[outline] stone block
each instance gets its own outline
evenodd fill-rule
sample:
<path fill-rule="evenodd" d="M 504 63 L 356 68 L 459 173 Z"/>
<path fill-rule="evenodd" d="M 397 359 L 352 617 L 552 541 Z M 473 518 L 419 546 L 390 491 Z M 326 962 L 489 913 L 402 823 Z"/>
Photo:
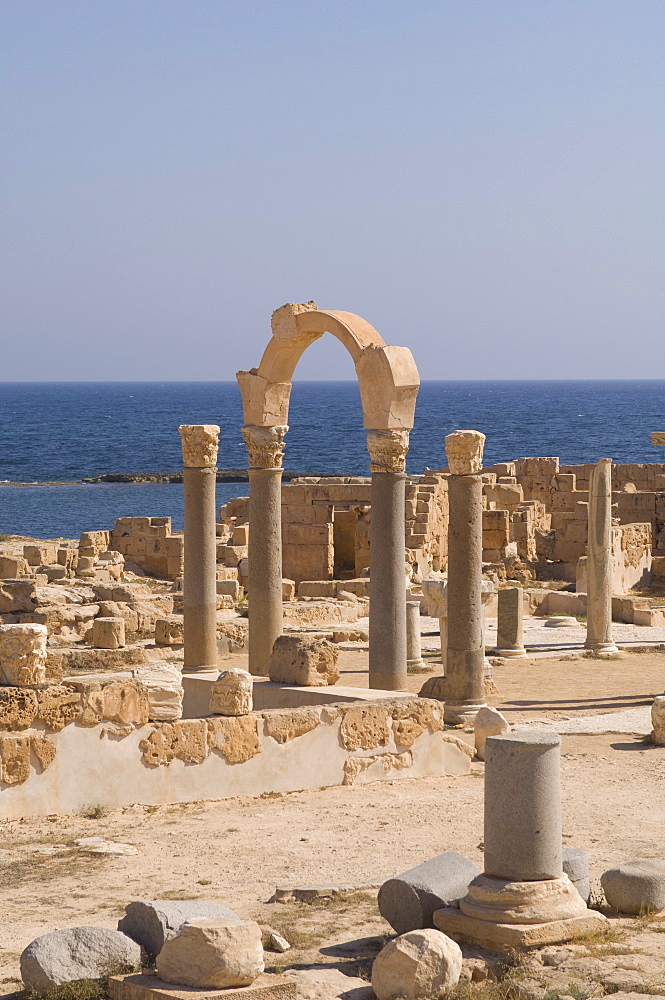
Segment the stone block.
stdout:
<path fill-rule="evenodd" d="M 310 638 L 293 635 L 281 635 L 275 641 L 269 662 L 269 676 L 271 681 L 281 683 L 302 686 L 317 686 L 336 684 L 340 675 L 337 667 L 338 651 L 334 644 L 323 638 Z"/>
<path fill-rule="evenodd" d="M 0 614 L 7 614 L 34 611 L 37 605 L 37 595 L 34 581 L 14 580 L 0 581 Z"/>
<path fill-rule="evenodd" d="M 111 977 L 109 981 L 109 995 L 112 1000 L 201 1000 L 201 989 L 166 984 L 152 974 L 131 974 Z M 206 989 L 205 994 L 206 1000 L 296 1000 L 300 993 L 295 979 L 269 973 L 262 973 L 250 987 L 236 987 L 220 990 Z M 357 982 L 344 977 L 344 990 L 347 984 Z M 626 1000 L 622 996 L 616 1000 Z"/>
<path fill-rule="evenodd" d="M 298 597 L 329 598 L 334 598 L 336 595 L 336 581 L 332 580 L 302 580 L 297 587 Z"/>
<path fill-rule="evenodd" d="M 220 673 L 217 680 L 210 689 L 210 713 L 228 716 L 241 716 L 248 715 L 252 710 L 253 680 L 251 674 L 244 670 L 232 667 Z"/>
<path fill-rule="evenodd" d="M 45 684 L 46 674 L 47 638 L 48 633 L 45 624 L 8 625 L 0 625 L 0 684 L 18 686 Z"/>
<path fill-rule="evenodd" d="M 97 648 L 108 649 L 117 649 L 124 648 L 126 644 L 125 637 L 125 620 L 121 617 L 98 617 L 93 620 L 92 629 L 92 645 Z"/>
<path fill-rule="evenodd" d="M 282 601 L 292 601 L 295 599 L 296 589 L 295 581 L 284 578 L 282 580 Z"/>
<path fill-rule="evenodd" d="M 249 542 L 249 524 L 235 525 L 231 532 L 232 544 L 235 546 L 248 546 Z"/>
<path fill-rule="evenodd" d="M 218 595 L 223 595 L 230 596 L 235 601 L 240 600 L 241 594 L 241 590 L 239 582 L 235 579 L 218 579 L 216 582 L 216 591 Z"/>
<path fill-rule="evenodd" d="M 201 918 L 189 921 L 183 925 L 176 936 L 167 940 L 157 957 L 156 968 L 158 977 L 164 981 L 202 988 L 224 988 L 251 985 L 264 970 L 263 951 L 260 926 L 252 920 Z"/>
<path fill-rule="evenodd" d="M 579 893 L 584 902 L 588 905 L 590 894 L 589 861 L 589 856 L 585 850 L 565 847 L 562 850 L 562 863 L 563 871 L 569 878 Z"/>
<path fill-rule="evenodd" d="M 609 925 L 608 919 L 597 911 L 587 909 L 585 913 L 576 917 L 529 924 L 497 923 L 468 916 L 455 908 L 442 908 L 434 913 L 434 924 L 445 933 L 457 938 L 473 943 L 492 951 L 510 951 L 569 941 L 584 935 L 605 932 Z"/>
<path fill-rule="evenodd" d="M 180 719 L 182 715 L 183 696 L 182 673 L 176 664 L 165 661 L 150 661 L 132 671 L 133 676 L 146 690 L 148 701 L 148 720 L 153 721 L 170 721 Z"/>
<path fill-rule="evenodd" d="M 476 755 L 479 760 L 485 760 L 485 744 L 488 737 L 510 732 L 510 725 L 504 716 L 498 710 L 491 707 L 484 707 L 478 711 L 473 721 L 474 733 L 474 740 Z"/>
<path fill-rule="evenodd" d="M 378 907 L 382 916 L 398 934 L 426 927 L 433 927 L 433 912 L 445 906 L 454 906 L 467 893 L 470 882 L 481 872 L 474 864 L 458 853 L 446 852 L 407 871 L 387 881 L 381 886 L 378 896 Z"/>
<path fill-rule="evenodd" d="M 162 949 L 166 941 L 176 936 L 185 922 L 201 918 L 214 918 L 228 921 L 241 919 L 233 910 L 220 903 L 206 900 L 186 901 L 156 900 L 141 900 L 132 902 L 125 907 L 125 916 L 118 921 L 118 930 L 127 935 L 142 947 L 151 959 L 155 958 Z"/>
<path fill-rule="evenodd" d="M 604 872 L 600 881 L 609 905 L 614 909 L 622 913 L 637 914 L 665 909 L 665 860 L 655 859 L 640 859 L 622 864 Z"/>
<path fill-rule="evenodd" d="M 183 645 L 184 641 L 184 621 L 182 617 L 173 616 L 169 616 L 165 618 L 158 618 L 155 622 L 155 644 L 163 646 Z"/>
<path fill-rule="evenodd" d="M 15 579 L 22 576 L 28 575 L 30 571 L 29 564 L 23 556 L 17 556 L 4 554 L 0 554 L 0 579 Z"/>
<path fill-rule="evenodd" d="M 138 944 L 121 932 L 103 928 L 83 926 L 57 930 L 39 937 L 26 947 L 20 958 L 21 976 L 25 986 L 41 994 L 47 994 L 63 984 L 83 980 L 96 980 L 121 968 L 139 970 L 141 966 L 141 950 Z"/>
<path fill-rule="evenodd" d="M 458 944 L 436 929 L 413 930 L 390 941 L 376 957 L 372 970 L 372 988 L 378 1000 L 421 1000 L 442 995 L 446 991 L 457 985 L 461 977 L 463 959 L 462 952 Z"/>

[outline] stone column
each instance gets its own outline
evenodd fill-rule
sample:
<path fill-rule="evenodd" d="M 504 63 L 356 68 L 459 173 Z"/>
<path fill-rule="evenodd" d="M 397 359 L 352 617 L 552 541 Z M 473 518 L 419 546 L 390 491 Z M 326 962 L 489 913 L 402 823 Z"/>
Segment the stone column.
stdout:
<path fill-rule="evenodd" d="M 591 475 L 588 514 L 587 605 L 587 632 L 585 647 L 602 654 L 619 652 L 612 639 L 612 581 L 613 569 L 611 535 L 612 516 L 611 459 L 604 458 L 598 461 Z"/>
<path fill-rule="evenodd" d="M 407 668 L 412 668 L 416 671 L 421 668 L 426 668 L 422 658 L 420 626 L 420 602 L 416 601 L 407 601 L 406 606 L 407 657 Z"/>
<path fill-rule="evenodd" d="M 474 430 L 461 430 L 448 435 L 445 440 L 449 469 L 448 585 L 447 589 L 448 621 L 446 668 L 446 696 L 444 714 L 445 722 L 450 724 L 469 723 L 486 703 L 484 688 L 484 674 L 485 670 L 482 595 L 482 458 L 485 435 Z"/>
<path fill-rule="evenodd" d="M 408 448 L 409 432 L 405 430 L 369 430 L 367 439 L 372 471 L 370 538 L 369 681 L 370 689 L 405 690 L 407 685 L 405 541 L 405 459 Z"/>
<path fill-rule="evenodd" d="M 521 587 L 512 587 L 498 591 L 498 618 L 496 655 L 507 658 L 526 657 L 526 652 L 523 642 L 523 592 Z"/>
<path fill-rule="evenodd" d="M 216 606 L 216 467 L 220 427 L 216 425 L 181 425 L 178 430 L 182 437 L 184 500 L 184 576 L 183 580 L 184 644 L 184 671 L 214 670 L 217 666 Z"/>
<path fill-rule="evenodd" d="M 588 931 L 602 930 L 607 924 L 607 917 L 589 909 L 563 869 L 560 782 L 560 735 L 546 731 L 522 731 L 487 737 L 485 748 L 484 873 L 471 881 L 467 894 L 459 902 L 459 908 L 445 907 L 434 912 L 433 923 L 442 931 L 492 949 L 520 948 L 569 940 Z"/>
<path fill-rule="evenodd" d="M 249 672 L 256 676 L 268 676 L 270 656 L 274 642 L 283 630 L 282 583 L 282 540 L 281 507 L 282 461 L 285 434 L 289 430 L 286 425 L 261 427 L 248 424 L 241 429 L 248 450 L 250 495 L 249 510 L 249 569 L 248 580 L 249 602 Z"/>

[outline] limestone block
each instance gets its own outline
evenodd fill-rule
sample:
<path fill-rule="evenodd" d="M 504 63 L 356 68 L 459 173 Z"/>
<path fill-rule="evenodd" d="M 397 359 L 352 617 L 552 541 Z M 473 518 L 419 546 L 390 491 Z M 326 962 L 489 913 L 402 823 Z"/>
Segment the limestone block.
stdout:
<path fill-rule="evenodd" d="M 284 578 L 282 580 L 282 601 L 292 601 L 295 599 L 296 587 L 295 581 Z"/>
<path fill-rule="evenodd" d="M 182 715 L 183 694 L 182 675 L 181 671 L 177 664 L 164 661 L 151 661 L 133 670 L 133 676 L 143 687 L 147 693 L 148 705 L 148 721 L 171 721 L 180 719 Z"/>
<path fill-rule="evenodd" d="M 443 730 L 444 722 L 440 704 L 434 699 L 428 700 L 419 698 L 397 704 L 391 711 L 393 736 L 396 747 L 412 747 L 417 739 L 426 730 L 432 733 Z"/>
<path fill-rule="evenodd" d="M 31 689 L 11 687 L 0 687 L 0 729 L 13 730 L 19 730 L 27 728 L 31 725 L 37 713 L 37 700 L 36 693 Z"/>
<path fill-rule="evenodd" d="M 210 713 L 226 716 L 241 716 L 248 715 L 252 710 L 253 680 L 250 673 L 239 668 L 230 668 L 219 674 L 217 680 L 212 686 L 210 692 Z"/>
<path fill-rule="evenodd" d="M 52 740 L 47 736 L 40 734 L 30 736 L 30 747 L 39 764 L 40 771 L 43 772 L 48 768 L 55 758 L 56 754 L 56 747 Z"/>
<path fill-rule="evenodd" d="M 510 725 L 503 715 L 496 709 L 489 707 L 485 707 L 480 709 L 474 719 L 473 725 L 474 729 L 474 740 L 476 751 L 476 756 L 481 760 L 485 760 L 485 743 L 488 737 L 502 734 L 510 731 Z"/>
<path fill-rule="evenodd" d="M 477 866 L 456 852 L 446 852 L 407 871 L 385 882 L 378 892 L 378 906 L 382 917 L 400 934 L 427 927 L 433 927 L 433 912 L 444 906 L 455 906 L 462 897 L 466 895 L 470 882 L 481 873 Z"/>
<path fill-rule="evenodd" d="M 403 934 L 389 942 L 376 957 L 372 970 L 372 988 L 378 1000 L 422 1000 L 441 995 L 443 991 L 454 987 L 460 980 L 463 958 L 459 945 L 440 931 L 433 929 L 422 929 Z"/>
<path fill-rule="evenodd" d="M 651 718 L 653 729 L 651 736 L 651 741 L 657 745 L 665 746 L 665 694 L 655 698 L 651 708 Z"/>
<path fill-rule="evenodd" d="M 321 720 L 321 708 L 306 706 L 288 710 L 268 710 L 263 713 L 265 732 L 278 743 L 284 744 L 316 728 Z"/>
<path fill-rule="evenodd" d="M 182 446 L 183 464 L 188 467 L 201 468 L 214 468 L 217 462 L 218 444 L 220 429 L 218 425 L 181 425 L 178 429 L 182 439 Z"/>
<path fill-rule="evenodd" d="M 45 564 L 53 564 L 57 562 L 57 546 L 54 544 L 46 544 L 42 545 L 24 545 L 23 550 L 23 555 L 25 559 L 30 566 L 39 566 Z"/>
<path fill-rule="evenodd" d="M 34 581 L 5 580 L 0 582 L 0 614 L 34 611 L 37 604 L 37 600 Z"/>
<path fill-rule="evenodd" d="M 104 618 L 99 617 L 93 620 L 93 626 L 92 645 L 97 648 L 112 649 L 124 648 L 126 644 L 125 639 L 125 623 L 124 618 L 116 618 L 112 617 Z"/>
<path fill-rule="evenodd" d="M 336 581 L 332 580 L 301 580 L 297 587 L 297 592 L 299 597 L 336 597 Z"/>
<path fill-rule="evenodd" d="M 244 763 L 262 751 L 257 730 L 257 716 L 253 715 L 234 717 L 219 717 L 207 720 L 207 744 L 210 749 L 219 752 L 228 764 Z"/>
<path fill-rule="evenodd" d="M 337 667 L 338 651 L 334 644 L 323 638 L 310 638 L 294 635 L 281 635 L 275 641 L 269 662 L 269 679 L 274 682 L 302 686 L 334 685 L 339 679 L 339 671 Z"/>
<path fill-rule="evenodd" d="M 384 705 L 379 704 L 371 705 L 367 704 L 343 709 L 343 715 L 340 730 L 340 737 L 345 750 L 373 749 L 387 744 L 390 737 L 388 722 L 388 708 Z"/>
<path fill-rule="evenodd" d="M 21 625 L 9 624 L 0 626 L 0 684 L 19 686 L 41 684 L 45 683 L 47 645 L 47 629 L 45 625 L 37 624 Z"/>
<path fill-rule="evenodd" d="M 445 441 L 446 454 L 450 471 L 454 475 L 460 475 L 479 474 L 482 470 L 482 459 L 485 435 L 475 430 L 458 430 L 446 436 Z"/>
<path fill-rule="evenodd" d="M 208 730 L 204 719 L 187 719 L 169 723 L 163 723 L 155 728 L 150 735 L 139 743 L 139 748 L 142 752 L 145 763 L 154 766 L 168 765 L 176 758 L 188 763 L 202 763 L 208 755 Z"/>
<path fill-rule="evenodd" d="M 30 774 L 30 756 L 31 744 L 29 736 L 0 735 L 0 781 L 10 785 L 17 784 L 27 780 Z"/>
<path fill-rule="evenodd" d="M 241 589 L 238 580 L 234 579 L 218 579 L 216 582 L 216 589 L 217 595 L 225 595 L 230 596 L 235 602 L 241 599 Z"/>
<path fill-rule="evenodd" d="M 142 900 L 132 902 L 125 907 L 125 916 L 118 921 L 118 930 L 131 938 L 144 949 L 153 961 L 162 949 L 166 941 L 176 936 L 187 921 L 203 918 L 220 919 L 230 921 L 241 919 L 233 910 L 220 903 L 202 900 L 182 901 L 160 900 Z"/>
<path fill-rule="evenodd" d="M 80 694 L 67 685 L 52 685 L 36 691 L 37 711 L 37 717 L 48 729 L 59 731 L 80 717 L 82 712 L 82 700 Z"/>
<path fill-rule="evenodd" d="M 95 980 L 124 968 L 137 971 L 141 968 L 141 947 L 121 932 L 97 927 L 75 927 L 53 931 L 38 938 L 26 947 L 20 958 L 21 976 L 25 986 L 41 994 L 47 994 L 62 984 L 82 980 Z"/>
<path fill-rule="evenodd" d="M 655 859 L 637 859 L 620 865 L 603 873 L 600 881 L 609 905 L 619 912 L 633 914 L 637 914 L 650 911 L 659 911 L 665 909 L 665 860 Z"/>
<path fill-rule="evenodd" d="M 16 556 L 4 554 L 0 554 L 0 579 L 15 579 L 21 576 L 25 576 L 30 572 L 27 560 L 22 556 Z"/>
<path fill-rule="evenodd" d="M 147 724 L 149 717 L 149 702 L 147 690 L 138 682 L 112 681 L 112 682 L 88 689 L 83 696 L 84 713 L 90 716 L 82 724 L 93 725 L 102 720 L 108 720 L 120 726 L 141 726 Z"/>
<path fill-rule="evenodd" d="M 198 988 L 225 988 L 250 985 L 264 970 L 263 951 L 260 928 L 257 922 L 249 920 L 228 920 L 209 918 L 201 918 L 185 922 L 176 936 L 166 941 L 156 960 L 156 971 L 159 978 L 165 981 Z"/>

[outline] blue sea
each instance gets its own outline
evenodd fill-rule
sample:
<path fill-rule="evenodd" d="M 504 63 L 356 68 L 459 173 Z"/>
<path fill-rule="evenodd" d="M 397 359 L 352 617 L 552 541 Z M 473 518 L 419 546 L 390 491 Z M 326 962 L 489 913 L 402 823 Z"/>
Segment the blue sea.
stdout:
<path fill-rule="evenodd" d="M 76 537 L 81 531 L 111 528 L 115 517 L 129 515 L 172 515 L 175 527 L 182 527 L 182 486 L 178 484 L 81 484 L 78 480 L 103 473 L 177 471 L 181 466 L 179 423 L 216 423 L 221 426 L 219 468 L 245 468 L 246 454 L 240 431 L 243 416 L 236 382 L 103 382 L 97 383 L 0 383 L 0 482 L 32 485 L 0 485 L 0 533 L 53 537 Z M 485 464 L 530 455 L 559 456 L 564 463 L 586 463 L 608 456 L 617 462 L 665 462 L 665 450 L 650 445 L 649 431 L 665 429 L 665 380 L 617 381 L 424 381 L 420 389 L 407 469 L 413 475 L 445 464 L 443 437 L 456 428 L 475 428 L 486 433 Z M 369 474 L 359 394 L 356 382 L 294 382 L 284 468 L 298 474 Z M 218 484 L 218 502 L 247 494 L 247 483 Z"/>

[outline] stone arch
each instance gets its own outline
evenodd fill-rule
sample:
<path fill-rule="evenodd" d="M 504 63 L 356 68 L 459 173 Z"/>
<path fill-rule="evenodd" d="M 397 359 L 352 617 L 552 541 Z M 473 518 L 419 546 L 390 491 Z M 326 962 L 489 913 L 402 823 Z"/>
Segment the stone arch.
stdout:
<path fill-rule="evenodd" d="M 245 425 L 257 427 L 287 426 L 292 378 L 299 359 L 310 344 L 328 332 L 341 341 L 353 359 L 360 390 L 364 427 L 369 430 L 409 431 L 413 428 L 416 398 L 420 380 L 413 356 L 407 347 L 387 346 L 379 333 L 361 317 L 349 312 L 319 310 L 314 301 L 301 304 L 287 304 L 276 310 L 272 317 L 272 336 L 265 350 L 258 368 L 236 373 L 242 397 Z"/>

